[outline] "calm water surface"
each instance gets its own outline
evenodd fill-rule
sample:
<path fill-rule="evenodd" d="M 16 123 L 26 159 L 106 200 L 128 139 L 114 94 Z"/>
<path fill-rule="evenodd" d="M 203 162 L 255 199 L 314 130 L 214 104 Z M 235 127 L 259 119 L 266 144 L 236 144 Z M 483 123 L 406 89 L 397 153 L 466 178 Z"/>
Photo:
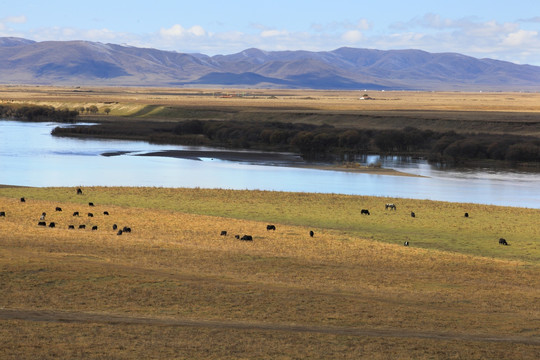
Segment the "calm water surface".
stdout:
<path fill-rule="evenodd" d="M 0 120 L 0 184 L 35 186 L 138 186 L 243 189 L 252 189 L 303 192 L 315 192 L 383 196 L 451 201 L 540 208 L 540 174 L 523 173 L 510 171 L 439 170 L 422 161 L 403 160 L 398 158 L 382 159 L 383 166 L 410 173 L 428 176 L 424 178 L 414 177 L 388 176 L 305 169 L 205 159 L 201 161 L 161 157 L 133 156 L 159 150 L 196 149 L 191 147 L 164 145 L 156 145 L 135 141 L 101 140 L 87 140 L 52 137 L 49 132 L 58 124 L 48 123 L 31 123 Z M 120 156 L 102 156 L 103 152 L 130 152 Z M 376 161 L 379 157 L 365 157 L 365 163 Z"/>

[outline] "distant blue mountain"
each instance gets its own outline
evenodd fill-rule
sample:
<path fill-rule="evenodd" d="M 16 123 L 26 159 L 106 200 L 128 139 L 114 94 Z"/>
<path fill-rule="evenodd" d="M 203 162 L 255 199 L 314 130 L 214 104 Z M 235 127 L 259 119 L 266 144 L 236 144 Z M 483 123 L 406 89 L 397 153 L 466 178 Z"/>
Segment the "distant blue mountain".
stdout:
<path fill-rule="evenodd" d="M 270 88 L 352 89 L 441 90 L 540 91 L 540 66 L 522 65 L 490 59 L 479 59 L 456 53 L 430 53 L 419 50 L 396 50 L 384 51 L 371 49 L 341 48 L 331 51 L 316 52 L 304 51 L 265 51 L 257 49 L 247 49 L 236 54 L 209 56 L 202 54 L 190 54 L 152 49 L 82 41 L 55 41 L 37 42 L 25 39 L 0 37 L 0 82 L 6 84 L 42 84 L 47 85 L 146 86 L 233 87 Z"/>

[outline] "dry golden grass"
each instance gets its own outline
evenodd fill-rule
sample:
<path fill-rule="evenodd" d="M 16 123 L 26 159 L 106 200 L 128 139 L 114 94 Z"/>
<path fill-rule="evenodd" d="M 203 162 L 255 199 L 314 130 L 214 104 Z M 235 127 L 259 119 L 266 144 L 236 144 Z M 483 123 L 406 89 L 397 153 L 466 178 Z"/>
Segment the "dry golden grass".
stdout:
<path fill-rule="evenodd" d="M 249 200 L 269 210 L 274 204 L 262 201 L 280 193 L 171 189 L 88 188 L 83 196 L 75 195 L 74 189 L 1 189 L 0 207 L 7 215 L 0 220 L 0 357 L 4 359 L 43 358 L 232 358 L 325 358 L 406 359 L 460 358 L 467 359 L 500 358 L 536 359 L 540 350 L 538 262 L 531 260 L 504 260 L 379 242 L 335 226 L 294 225 L 291 221 L 276 222 L 275 214 L 257 221 L 241 214 Z M 238 196 L 243 200 L 218 211 L 230 211 L 229 217 L 211 215 L 205 206 Z M 331 203 L 333 195 L 321 198 L 315 194 L 289 194 L 289 200 Z M 119 236 L 111 229 L 113 223 L 130 226 L 133 232 Z M 48 222 L 55 221 L 57 228 L 38 227 L 39 216 L 45 210 Z M 254 242 L 236 241 L 234 235 L 253 234 Z M 68 224 L 87 224 L 87 230 L 67 230 Z M 445 204 L 425 202 L 425 209 L 435 211 Z M 319 218 L 314 208 L 305 208 L 304 217 Z M 21 203 L 13 191 L 27 193 L 27 202 Z M 170 206 L 184 196 L 181 210 Z M 276 232 L 265 230 L 268 223 L 276 224 Z M 88 198 L 96 202 L 95 208 L 87 205 Z M 98 231 L 89 230 L 88 225 L 99 225 Z M 310 228 L 316 232 L 312 239 L 308 234 Z M 228 236 L 219 236 L 222 230 L 228 230 Z M 95 213 L 93 219 L 85 216 L 87 212 Z M 70 216 L 79 210 L 81 218 Z M 121 204 L 131 198 L 132 204 Z M 53 211 L 59 205 L 63 212 Z"/>

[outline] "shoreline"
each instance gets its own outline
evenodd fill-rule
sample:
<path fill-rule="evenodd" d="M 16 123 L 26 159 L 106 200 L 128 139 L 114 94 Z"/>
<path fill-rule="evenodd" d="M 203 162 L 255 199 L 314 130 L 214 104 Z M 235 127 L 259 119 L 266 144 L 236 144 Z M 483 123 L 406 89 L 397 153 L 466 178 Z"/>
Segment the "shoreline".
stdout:
<path fill-rule="evenodd" d="M 253 152 L 251 151 L 227 151 L 185 150 L 164 150 L 134 155 L 137 156 L 153 156 L 202 161 L 202 158 L 216 159 L 226 161 L 256 163 L 267 166 L 279 166 L 301 168 L 319 170 L 361 173 L 375 175 L 399 176 L 414 177 L 425 177 L 423 176 L 401 172 L 393 169 L 358 165 L 352 166 L 348 164 L 332 164 L 310 163 L 303 160 L 299 155 L 290 153 Z M 119 152 L 115 153 L 105 153 L 101 156 L 115 156 L 127 154 L 129 152 Z"/>

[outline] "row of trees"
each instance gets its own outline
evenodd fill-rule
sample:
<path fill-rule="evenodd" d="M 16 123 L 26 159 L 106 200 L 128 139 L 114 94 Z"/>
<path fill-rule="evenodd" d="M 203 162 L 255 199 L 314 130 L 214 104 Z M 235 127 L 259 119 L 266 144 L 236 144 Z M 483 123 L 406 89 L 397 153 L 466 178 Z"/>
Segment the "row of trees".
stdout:
<path fill-rule="evenodd" d="M 30 121 L 43 121 L 66 122 L 74 122 L 79 114 L 77 111 L 66 109 L 56 109 L 52 106 L 26 105 L 11 105 L 2 104 L 0 107 L 0 117 L 11 119 Z"/>
<path fill-rule="evenodd" d="M 190 120 L 178 123 L 172 132 L 178 135 L 203 135 L 216 145 L 249 148 L 268 148 L 276 150 L 300 151 L 305 158 L 320 158 L 340 156 L 344 154 L 376 153 L 385 154 L 423 155 L 436 162 L 457 163 L 473 159 L 485 159 L 536 162 L 540 162 L 540 139 L 529 137 L 479 134 L 458 134 L 454 132 L 437 132 L 407 127 L 401 130 L 343 129 L 325 125 L 320 126 L 304 124 L 271 122 L 267 123 L 207 121 Z"/>

